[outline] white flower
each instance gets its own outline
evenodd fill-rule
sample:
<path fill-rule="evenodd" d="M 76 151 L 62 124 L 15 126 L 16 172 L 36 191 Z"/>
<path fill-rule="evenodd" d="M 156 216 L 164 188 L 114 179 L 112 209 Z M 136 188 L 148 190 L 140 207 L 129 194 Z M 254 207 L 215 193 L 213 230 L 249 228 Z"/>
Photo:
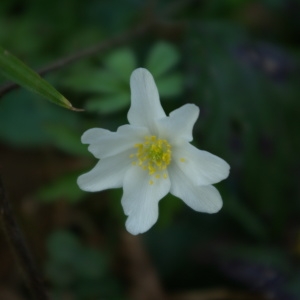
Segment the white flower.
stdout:
<path fill-rule="evenodd" d="M 134 235 L 145 232 L 155 224 L 158 218 L 158 202 L 169 192 L 182 200 L 193 209 L 200 212 L 214 213 L 220 210 L 222 206 L 222 199 L 216 188 L 211 185 L 228 177 L 230 167 L 224 160 L 205 151 L 199 150 L 190 144 L 192 140 L 192 130 L 199 113 L 199 108 L 192 104 L 187 104 L 166 115 L 161 105 L 158 92 L 152 76 L 147 69 L 139 68 L 133 72 L 130 79 L 131 95 L 131 106 L 128 113 L 129 124 L 122 126 L 115 132 L 100 128 L 93 128 L 85 132 L 82 137 L 82 143 L 90 144 L 88 149 L 94 156 L 100 160 L 92 170 L 78 178 L 78 185 L 83 190 L 91 192 L 123 187 L 123 194 L 121 202 L 125 213 L 128 217 L 126 223 L 127 230 Z"/>

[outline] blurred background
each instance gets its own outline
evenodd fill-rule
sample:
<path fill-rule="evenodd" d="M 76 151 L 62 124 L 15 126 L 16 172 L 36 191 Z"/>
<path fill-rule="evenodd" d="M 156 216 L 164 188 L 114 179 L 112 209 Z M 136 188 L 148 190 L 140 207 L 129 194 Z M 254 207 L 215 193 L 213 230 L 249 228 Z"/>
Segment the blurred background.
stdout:
<path fill-rule="evenodd" d="M 0 102 L 0 172 L 15 213 L 31 251 L 44 276 L 53 300 L 136 299 L 210 300 L 261 299 L 300 300 L 300 158 L 300 83 L 299 61 L 300 53 L 300 0 L 243 0 L 146 1 L 138 0 L 82 1 L 0 0 L 0 44 L 36 70 L 100 43 L 107 47 L 93 55 L 86 55 L 47 74 L 45 78 L 70 100 L 75 107 L 84 108 L 85 112 L 72 112 L 49 103 L 45 99 L 20 88 L 1 95 Z M 216 185 L 223 197 L 224 207 L 218 214 L 210 215 L 194 212 L 175 197 L 167 196 L 160 203 L 159 222 L 145 234 L 134 237 L 124 231 L 125 218 L 120 203 L 122 189 L 93 193 L 82 192 L 76 185 L 76 177 L 94 167 L 96 160 L 79 141 L 82 133 L 89 128 L 100 127 L 115 130 L 125 123 L 130 101 L 129 76 L 136 67 L 146 67 L 152 72 L 160 92 L 163 107 L 167 113 L 186 103 L 194 103 L 200 107 L 200 117 L 194 128 L 194 145 L 223 158 L 232 166 L 228 179 Z M 4 300 L 32 299 L 5 236 L 1 230 L 0 237 L 0 298 Z M 116 45 L 106 42 L 118 35 L 122 40 Z M 145 30 L 136 35 L 131 32 L 144 26 Z M 6 79 L 0 76 L 0 86 L 5 85 Z"/>

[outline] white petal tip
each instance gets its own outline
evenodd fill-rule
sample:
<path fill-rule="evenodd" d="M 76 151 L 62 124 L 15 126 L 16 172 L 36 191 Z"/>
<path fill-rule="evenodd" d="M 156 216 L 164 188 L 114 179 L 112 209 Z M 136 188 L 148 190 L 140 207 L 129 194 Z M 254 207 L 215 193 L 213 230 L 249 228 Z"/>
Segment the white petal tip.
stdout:
<path fill-rule="evenodd" d="M 110 131 L 102 128 L 91 128 L 84 132 L 82 136 L 81 137 L 81 142 L 84 144 L 91 144 L 95 142 L 99 137 L 104 135 L 105 134 L 110 133 Z"/>
<path fill-rule="evenodd" d="M 149 210 L 149 214 L 147 215 L 143 215 L 135 213 L 128 216 L 128 217 L 125 224 L 127 231 L 133 235 L 136 235 L 141 234 L 146 232 L 157 222 L 158 216 L 158 207 L 155 207 L 154 211 Z"/>
<path fill-rule="evenodd" d="M 125 225 L 126 229 L 130 234 L 135 235 L 142 234 L 149 230 L 149 228 L 145 229 L 140 228 L 137 226 L 136 226 L 129 221 L 129 218 L 128 218 Z"/>
<path fill-rule="evenodd" d="M 82 174 L 84 175 L 79 176 L 77 180 L 77 184 L 81 190 L 85 191 L 86 192 L 96 192 L 100 190 L 94 185 L 90 183 L 87 179 L 86 174 Z"/>
<path fill-rule="evenodd" d="M 223 203 L 221 199 L 220 202 L 216 203 L 210 207 L 208 208 L 207 213 L 209 214 L 213 214 L 217 213 L 222 209 L 223 205 Z"/>
<path fill-rule="evenodd" d="M 195 110 L 200 111 L 200 108 L 196 105 L 192 103 L 188 103 L 185 105 L 191 109 Z"/>
<path fill-rule="evenodd" d="M 155 90 L 156 88 L 156 87 L 153 76 L 152 75 L 147 69 L 143 68 L 138 68 L 133 71 L 130 78 L 130 82 L 131 90 L 136 89 L 140 89 L 142 85 L 143 86 L 147 87 L 148 86 L 155 86 Z"/>
<path fill-rule="evenodd" d="M 143 68 L 138 68 L 136 69 L 132 72 L 131 77 L 137 76 L 141 76 L 143 74 L 151 75 L 152 78 L 152 75 L 151 74 L 147 69 Z"/>
<path fill-rule="evenodd" d="M 90 180 L 89 172 L 84 174 L 78 177 L 77 182 L 77 184 L 81 190 L 88 192 L 97 192 L 102 190 L 97 184 L 97 182 L 94 182 Z"/>
<path fill-rule="evenodd" d="M 223 171 L 222 175 L 223 179 L 220 180 L 223 180 L 225 179 L 229 176 L 230 172 L 230 166 L 227 162 L 223 160 L 224 168 L 223 166 Z"/>
<path fill-rule="evenodd" d="M 81 190 L 86 191 L 87 191 L 85 187 L 84 180 L 85 182 L 84 178 L 84 174 L 82 175 L 77 178 L 77 184 Z"/>

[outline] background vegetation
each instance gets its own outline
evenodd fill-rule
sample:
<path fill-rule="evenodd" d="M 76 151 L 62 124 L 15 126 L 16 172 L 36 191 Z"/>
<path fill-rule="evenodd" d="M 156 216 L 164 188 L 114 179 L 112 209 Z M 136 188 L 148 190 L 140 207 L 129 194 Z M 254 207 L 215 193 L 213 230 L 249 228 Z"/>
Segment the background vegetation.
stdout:
<path fill-rule="evenodd" d="M 0 173 L 29 246 L 43 273 L 52 299 L 66 300 L 117 299 L 300 299 L 300 293 L 300 184 L 300 121 L 299 49 L 300 41 L 300 2 L 296 0 L 260 0 L 144 1 L 140 0 L 80 1 L 0 0 L 0 44 L 35 70 L 100 43 L 104 48 L 92 55 L 85 55 L 68 65 L 64 59 L 62 66 L 46 74 L 45 78 L 77 107 L 86 109 L 81 114 L 54 105 L 23 89 L 16 89 L 0 96 Z M 124 217 L 120 203 L 121 189 L 90 194 L 80 191 L 76 184 L 76 178 L 94 166 L 96 160 L 80 142 L 80 137 L 87 128 L 100 127 L 115 130 L 125 122 L 130 100 L 129 75 L 138 66 L 148 68 L 155 77 L 166 113 L 186 103 L 195 103 L 201 108 L 200 118 L 194 129 L 194 144 L 225 159 L 231 166 L 230 178 L 217 185 L 224 199 L 224 208 L 216 215 L 207 215 L 194 212 L 170 195 L 161 201 L 159 222 L 147 233 L 134 238 L 124 231 Z M 7 300 L 31 299 L 6 238 L 0 234 L 0 298 Z M 118 35 L 117 43 L 109 42 Z M 0 85 L 6 80 L 1 76 Z"/>

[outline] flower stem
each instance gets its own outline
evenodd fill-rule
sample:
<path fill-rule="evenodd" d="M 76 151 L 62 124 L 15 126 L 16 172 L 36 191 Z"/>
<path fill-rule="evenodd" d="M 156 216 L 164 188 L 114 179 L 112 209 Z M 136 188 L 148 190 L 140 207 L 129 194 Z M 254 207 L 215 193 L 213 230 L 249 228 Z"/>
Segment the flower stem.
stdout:
<path fill-rule="evenodd" d="M 2 221 L 4 231 L 17 259 L 26 279 L 33 296 L 37 300 L 48 300 L 50 299 L 46 291 L 44 284 L 43 279 L 36 266 L 32 256 L 26 244 L 25 240 L 13 214 L 13 212 L 4 188 L 1 177 L 0 178 L 0 217 Z"/>

